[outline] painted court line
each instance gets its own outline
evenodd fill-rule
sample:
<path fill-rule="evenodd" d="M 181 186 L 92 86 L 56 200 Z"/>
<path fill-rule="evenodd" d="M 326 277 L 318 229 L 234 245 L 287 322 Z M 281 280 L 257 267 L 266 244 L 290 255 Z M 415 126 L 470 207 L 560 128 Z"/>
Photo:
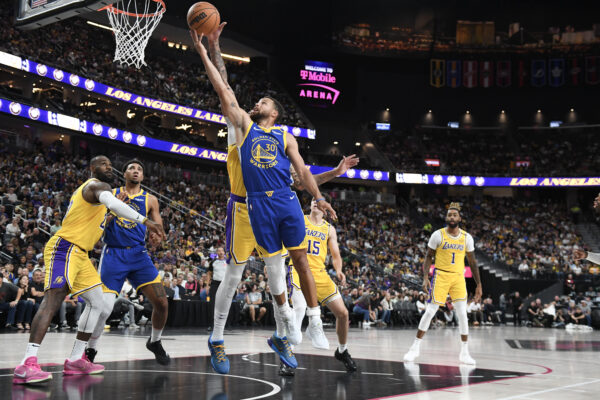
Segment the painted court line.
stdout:
<path fill-rule="evenodd" d="M 592 381 L 563 386 L 558 387 L 550 389 L 534 392 L 527 393 L 520 395 L 506 397 L 499 400 L 521 399 L 522 399 L 528 396 L 536 395 L 571 388 L 590 384 L 600 382 L 600 378 Z"/>

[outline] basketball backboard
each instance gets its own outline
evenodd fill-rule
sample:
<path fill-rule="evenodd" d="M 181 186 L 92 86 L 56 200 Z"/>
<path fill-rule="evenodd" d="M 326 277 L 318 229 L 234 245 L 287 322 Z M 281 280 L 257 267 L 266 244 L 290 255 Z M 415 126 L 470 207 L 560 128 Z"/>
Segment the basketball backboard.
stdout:
<path fill-rule="evenodd" d="M 86 13 L 96 11 L 105 6 L 112 4 L 116 0 L 18 0 L 17 14 L 16 18 L 15 25 L 22 29 L 34 29 L 62 20 Z"/>

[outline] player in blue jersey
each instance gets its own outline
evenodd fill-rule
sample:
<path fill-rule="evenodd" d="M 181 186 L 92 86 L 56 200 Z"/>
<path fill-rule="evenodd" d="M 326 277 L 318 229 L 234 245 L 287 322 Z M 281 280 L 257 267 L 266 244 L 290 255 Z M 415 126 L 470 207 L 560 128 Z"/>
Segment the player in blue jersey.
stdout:
<path fill-rule="evenodd" d="M 244 183 L 247 191 L 246 200 L 250 222 L 257 244 L 257 249 L 265 262 L 269 278 L 269 284 L 282 316 L 287 314 L 287 296 L 285 274 L 285 269 L 281 261 L 281 254 L 285 247 L 289 252 L 295 266 L 299 265 L 298 269 L 302 290 L 308 304 L 309 328 L 312 337 L 326 338 L 323 332 L 314 279 L 310 271 L 307 260 L 304 217 L 299 201 L 290 187 L 291 183 L 290 166 L 293 165 L 304 188 L 315 197 L 318 207 L 325 215 L 329 214 L 335 219 L 336 215 L 329 203 L 323 198 L 312 175 L 305 166 L 294 137 L 274 124 L 283 116 L 284 110 L 278 101 L 270 97 L 261 98 L 249 113 L 240 108 L 232 90 L 211 61 L 205 48 L 195 31 L 191 31 L 192 38 L 206 68 L 208 76 L 220 99 L 222 109 L 225 116 L 234 128 Z M 277 352 L 291 353 L 287 340 L 279 330 L 268 340 L 272 348 Z M 297 329 L 292 321 L 286 321 L 286 325 L 292 330 Z"/>
<path fill-rule="evenodd" d="M 98 270 L 103 284 L 104 298 L 107 315 L 111 313 L 116 299 L 120 292 L 126 279 L 151 302 L 153 307 L 152 318 L 152 332 L 145 346 L 154 353 L 157 362 L 162 365 L 170 364 L 170 358 L 163 348 L 160 338 L 167 320 L 168 310 L 168 304 L 166 294 L 159 273 L 148 254 L 146 247 L 146 226 L 124 218 L 114 218 L 107 223 L 103 238 L 105 245 L 103 249 Z M 125 186 L 113 190 L 114 195 L 143 216 L 148 217 L 162 226 L 162 222 L 157 198 L 141 188 L 141 183 L 144 177 L 144 166 L 139 160 L 133 159 L 124 164 L 123 171 Z M 96 347 L 105 325 L 106 319 L 97 325 L 88 343 L 86 354 L 90 361 L 94 360 L 97 353 Z M 161 241 L 157 235 L 151 234 L 148 238 L 152 244 L 157 244 Z"/>

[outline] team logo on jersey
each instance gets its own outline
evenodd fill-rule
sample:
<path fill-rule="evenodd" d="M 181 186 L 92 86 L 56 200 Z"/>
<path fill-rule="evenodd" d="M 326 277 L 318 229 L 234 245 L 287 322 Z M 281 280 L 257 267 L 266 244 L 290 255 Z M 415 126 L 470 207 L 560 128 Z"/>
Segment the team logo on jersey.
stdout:
<path fill-rule="evenodd" d="M 272 196 L 274 192 L 275 191 L 266 191 L 268 192 L 264 192 L 266 193 L 268 197 L 272 197 Z"/>
<path fill-rule="evenodd" d="M 127 219 L 118 217 L 116 220 L 117 225 L 118 225 L 126 229 L 131 229 L 138 225 L 137 222 Z M 127 202 L 127 205 L 136 211 L 141 214 L 140 209 L 141 211 L 141 207 L 137 204 L 133 202 Z"/>
<path fill-rule="evenodd" d="M 445 242 L 443 245 L 442 249 L 445 250 L 454 250 L 463 251 L 464 249 L 464 245 L 462 244 L 457 244 Z"/>
<path fill-rule="evenodd" d="M 278 163 L 277 159 L 278 151 L 278 145 L 279 143 L 276 138 L 264 135 L 260 135 L 252 139 L 251 153 L 252 157 L 250 161 L 252 165 L 256 166 L 256 167 L 265 169 L 275 167 Z"/>
<path fill-rule="evenodd" d="M 54 284 L 59 284 L 63 283 L 63 278 L 62 276 L 58 276 L 54 281 Z"/>

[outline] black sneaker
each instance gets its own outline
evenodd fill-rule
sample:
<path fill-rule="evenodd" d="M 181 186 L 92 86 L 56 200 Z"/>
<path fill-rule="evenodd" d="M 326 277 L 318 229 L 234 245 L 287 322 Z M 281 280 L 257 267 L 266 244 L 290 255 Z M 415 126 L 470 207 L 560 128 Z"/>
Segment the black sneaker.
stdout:
<path fill-rule="evenodd" d="M 92 348 L 86 348 L 85 351 L 85 355 L 89 361 L 93 363 L 95 358 L 97 354 L 97 350 L 96 350 Z"/>
<path fill-rule="evenodd" d="M 295 369 L 292 368 L 287 366 L 283 363 L 281 362 L 280 364 L 279 375 L 282 376 L 292 377 L 295 376 Z"/>
<path fill-rule="evenodd" d="M 154 342 L 150 342 L 151 338 L 148 338 L 146 345 L 147 349 L 154 353 L 157 362 L 162 365 L 168 365 L 170 362 L 170 357 L 165 351 L 161 344 L 161 340 Z"/>
<path fill-rule="evenodd" d="M 335 354 L 335 358 L 340 361 L 345 365 L 345 367 L 348 372 L 353 372 L 357 370 L 357 366 L 356 364 L 351 357 L 347 349 L 342 353 L 339 352 L 339 349 L 336 349 Z"/>

